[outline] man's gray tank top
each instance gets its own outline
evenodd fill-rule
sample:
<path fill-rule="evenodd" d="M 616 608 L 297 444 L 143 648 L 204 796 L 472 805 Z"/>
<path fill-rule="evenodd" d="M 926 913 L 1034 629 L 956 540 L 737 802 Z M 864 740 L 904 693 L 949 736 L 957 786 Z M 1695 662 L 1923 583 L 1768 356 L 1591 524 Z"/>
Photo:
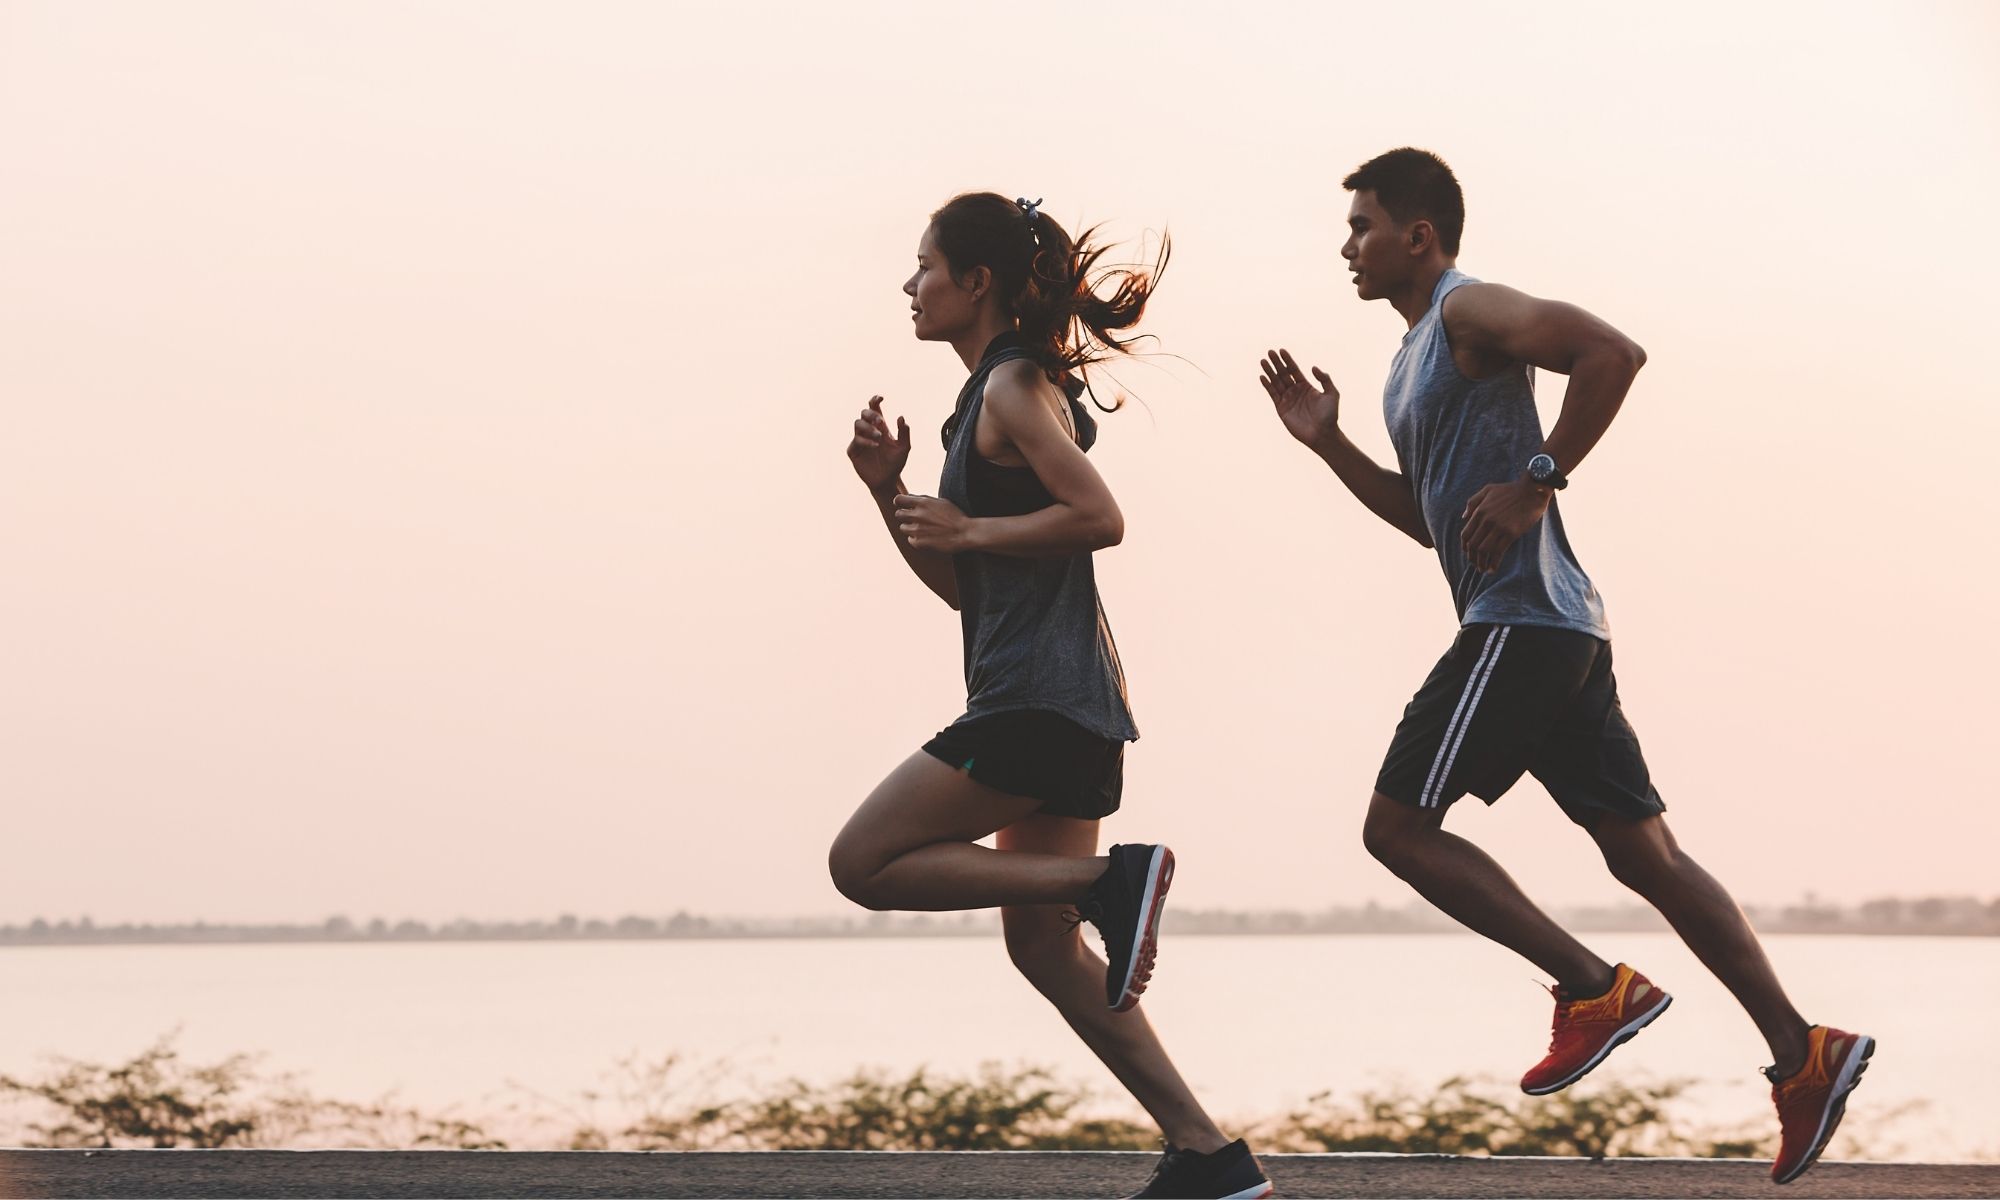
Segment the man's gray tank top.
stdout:
<path fill-rule="evenodd" d="M 1569 629 L 1609 641 L 1610 634 L 1602 600 L 1568 544 L 1557 503 L 1506 552 L 1497 572 L 1489 576 L 1474 569 L 1460 543 L 1465 505 L 1482 486 L 1519 480 L 1545 441 L 1535 403 L 1533 368 L 1517 362 L 1482 380 L 1472 380 L 1454 362 L 1441 315 L 1445 298 L 1455 288 L 1479 281 L 1452 268 L 1435 285 L 1429 309 L 1407 333 L 1391 367 L 1384 391 L 1384 415 L 1401 470 L 1410 480 L 1452 592 L 1461 624 L 1513 624 Z"/>
<path fill-rule="evenodd" d="M 953 556 L 964 644 L 967 710 L 953 725 L 997 713 L 1033 709 L 1055 712 L 1108 740 L 1135 740 L 1139 736 L 1127 702 L 1123 669 L 1096 590 L 1090 553 L 1033 558 L 967 551 Z M 974 439 L 990 372 L 1003 363 L 1033 357 L 1017 339 L 1004 334 L 989 347 L 961 391 L 945 431 L 947 451 L 938 494 L 972 517 L 1006 514 L 981 511 L 975 476 L 1004 471 L 1024 477 L 1008 490 L 1040 489 L 1029 470 L 1010 471 L 979 458 Z M 1095 423 L 1072 396 L 1071 407 L 1081 447 L 1088 449 Z"/>

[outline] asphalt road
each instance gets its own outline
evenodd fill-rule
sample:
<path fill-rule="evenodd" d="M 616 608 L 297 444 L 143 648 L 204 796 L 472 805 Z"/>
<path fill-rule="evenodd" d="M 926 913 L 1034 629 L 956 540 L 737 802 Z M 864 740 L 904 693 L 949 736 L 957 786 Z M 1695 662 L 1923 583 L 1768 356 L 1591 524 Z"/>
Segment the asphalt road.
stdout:
<path fill-rule="evenodd" d="M 1127 1153 L 707 1153 L 375 1151 L 0 1150 L 0 1197 L 1083 1197 L 1128 1195 L 1147 1179 L 1154 1156 Z M 1824 1163 L 1782 1190 L 1769 1183 L 1766 1163 L 1735 1160 L 1477 1158 L 1377 1155 L 1271 1155 L 1263 1159 L 1282 1197 L 1761 1197 L 1777 1200 L 1835 1197 L 2000 1197 L 2000 1164 L 1944 1165 Z"/>

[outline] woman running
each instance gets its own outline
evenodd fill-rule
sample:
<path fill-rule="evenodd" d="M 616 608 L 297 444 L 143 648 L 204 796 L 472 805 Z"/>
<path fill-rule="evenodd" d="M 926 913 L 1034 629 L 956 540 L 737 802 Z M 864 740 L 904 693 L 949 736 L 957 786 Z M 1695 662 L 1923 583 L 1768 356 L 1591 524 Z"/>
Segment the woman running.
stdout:
<path fill-rule="evenodd" d="M 1168 249 L 1151 271 L 1110 271 L 1088 278 L 1104 249 L 1072 238 L 1034 202 L 970 192 L 935 212 L 919 243 L 916 273 L 905 283 L 917 339 L 949 343 L 971 373 L 942 432 L 946 455 L 937 498 L 906 493 L 900 477 L 910 455 L 909 427 L 900 416 L 892 435 L 878 395 L 857 417 L 848 453 L 912 573 L 962 616 L 967 711 L 879 783 L 836 837 L 829 856 L 833 880 L 845 896 L 869 909 L 940 911 L 1000 907 L 1011 960 L 1160 1125 L 1168 1148 L 1143 1196 L 1258 1197 L 1271 1189 L 1246 1144 L 1225 1138 L 1188 1090 L 1137 1005 L 1152 970 L 1159 917 L 1173 870 L 1173 854 L 1163 845 L 1126 844 L 1097 855 L 1098 822 L 1120 806 L 1124 744 L 1138 736 L 1126 699 L 1123 673 L 1095 587 L 1091 553 L 1121 541 L 1124 518 L 1085 454 L 1096 433 L 1078 373 L 1129 345 L 1116 334 L 1139 323 Z M 1102 960 L 1075 935 L 1079 917 L 1097 926 L 1107 950 Z M 1116 283 L 1107 299 L 1093 283 Z M 996 834 L 996 850 L 976 844 Z"/>

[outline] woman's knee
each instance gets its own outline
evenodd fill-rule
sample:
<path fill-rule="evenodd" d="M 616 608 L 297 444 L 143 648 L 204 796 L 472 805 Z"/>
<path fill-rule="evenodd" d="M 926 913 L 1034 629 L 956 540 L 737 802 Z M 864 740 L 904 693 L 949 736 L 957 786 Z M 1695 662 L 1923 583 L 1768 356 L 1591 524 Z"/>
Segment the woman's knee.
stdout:
<path fill-rule="evenodd" d="M 1038 986 L 1072 968 L 1080 959 L 1077 928 L 1062 918 L 1061 911 L 1038 907 L 1002 909 L 1004 937 L 1009 958 L 1020 973 Z"/>
<path fill-rule="evenodd" d="M 835 840 L 828 852 L 829 873 L 835 887 L 845 898 L 862 907 L 877 911 L 887 908 L 876 881 L 882 865 L 875 857 L 843 835 Z"/>

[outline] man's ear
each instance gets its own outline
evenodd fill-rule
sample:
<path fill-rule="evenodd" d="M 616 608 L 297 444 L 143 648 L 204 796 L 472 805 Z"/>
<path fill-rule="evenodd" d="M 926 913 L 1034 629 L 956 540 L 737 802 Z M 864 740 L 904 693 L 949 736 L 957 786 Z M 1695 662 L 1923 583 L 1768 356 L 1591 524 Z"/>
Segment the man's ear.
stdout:
<path fill-rule="evenodd" d="M 1425 218 L 1419 218 L 1411 223 L 1405 234 L 1407 246 L 1412 256 L 1420 256 L 1438 242 L 1437 233 L 1432 222 Z"/>

